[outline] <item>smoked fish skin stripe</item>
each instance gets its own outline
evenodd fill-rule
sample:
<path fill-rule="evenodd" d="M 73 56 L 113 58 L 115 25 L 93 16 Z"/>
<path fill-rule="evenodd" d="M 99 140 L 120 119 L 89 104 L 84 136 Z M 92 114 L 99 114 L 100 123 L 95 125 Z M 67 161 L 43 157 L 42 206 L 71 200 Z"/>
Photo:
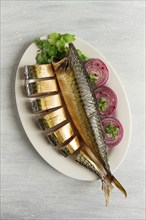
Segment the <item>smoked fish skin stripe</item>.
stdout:
<path fill-rule="evenodd" d="M 26 83 L 26 89 L 28 97 L 36 96 L 46 94 L 53 92 L 57 92 L 58 90 L 57 84 L 55 79 L 50 79 L 48 80 L 44 80 L 28 83 Z"/>
<path fill-rule="evenodd" d="M 61 153 L 66 157 L 72 154 L 78 149 L 80 148 L 80 143 L 78 137 L 76 136 L 73 140 L 69 141 L 71 142 L 67 144 L 67 145 L 60 148 Z"/>
<path fill-rule="evenodd" d="M 64 110 L 65 109 L 61 107 L 61 108 L 57 110 L 47 114 L 43 116 L 37 120 L 39 125 L 42 130 L 46 130 L 48 129 L 56 126 L 62 122 L 66 120 L 67 120 L 66 115 Z"/>
<path fill-rule="evenodd" d="M 24 76 L 26 80 L 35 79 L 37 79 L 49 77 L 54 77 L 54 73 L 53 71 L 52 64 L 44 64 L 40 65 L 28 65 L 24 67 Z"/>
<path fill-rule="evenodd" d="M 62 103 L 61 98 L 59 94 L 55 94 L 57 95 L 53 95 L 44 97 L 37 99 L 33 99 L 30 101 L 32 110 L 33 113 L 37 113 L 48 110 L 62 106 Z"/>
<path fill-rule="evenodd" d="M 53 147 L 55 147 L 60 144 L 62 144 L 74 135 L 74 132 L 71 124 L 70 122 L 60 128 L 56 130 L 50 134 L 47 134 L 47 137 L 48 139 L 51 143 Z"/>

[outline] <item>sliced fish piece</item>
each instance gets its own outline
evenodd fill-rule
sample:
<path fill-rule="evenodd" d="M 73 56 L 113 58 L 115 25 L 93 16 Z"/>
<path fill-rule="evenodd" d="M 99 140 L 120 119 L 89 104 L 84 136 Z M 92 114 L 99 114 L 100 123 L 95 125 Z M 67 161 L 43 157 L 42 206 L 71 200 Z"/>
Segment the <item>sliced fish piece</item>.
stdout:
<path fill-rule="evenodd" d="M 40 98 L 35 99 L 31 99 L 30 102 L 31 102 L 31 106 L 33 113 L 38 113 L 48 110 L 62 106 L 62 103 L 61 98 L 59 94 L 55 94 L 57 95 L 48 96 Z"/>
<path fill-rule="evenodd" d="M 60 128 L 56 130 L 50 134 L 47 134 L 47 137 L 50 142 L 51 143 L 53 147 L 55 147 L 66 142 L 66 141 L 74 135 L 74 132 L 71 124 L 70 122 Z"/>
<path fill-rule="evenodd" d="M 69 141 L 71 142 L 66 145 L 60 148 L 61 153 L 66 157 L 72 154 L 77 150 L 80 148 L 80 144 L 79 140 L 77 136 L 76 136 L 72 139 L 74 140 Z"/>
<path fill-rule="evenodd" d="M 29 65 L 25 66 L 24 71 L 24 76 L 26 80 L 35 79 L 50 77 L 54 77 L 54 73 L 53 71 L 52 64 L 44 64 L 40 65 Z"/>
<path fill-rule="evenodd" d="M 28 81 L 26 84 L 26 88 L 27 94 L 30 98 L 31 97 L 42 95 L 48 94 L 53 92 L 57 92 L 58 90 L 57 84 L 55 79 L 51 79 L 47 80 L 43 80 L 29 83 Z"/>
<path fill-rule="evenodd" d="M 66 120 L 66 115 L 63 107 L 62 107 L 58 109 L 45 115 L 38 119 L 38 123 L 40 127 L 42 130 L 46 130 L 50 128 L 54 127 L 58 125 L 64 121 Z"/>

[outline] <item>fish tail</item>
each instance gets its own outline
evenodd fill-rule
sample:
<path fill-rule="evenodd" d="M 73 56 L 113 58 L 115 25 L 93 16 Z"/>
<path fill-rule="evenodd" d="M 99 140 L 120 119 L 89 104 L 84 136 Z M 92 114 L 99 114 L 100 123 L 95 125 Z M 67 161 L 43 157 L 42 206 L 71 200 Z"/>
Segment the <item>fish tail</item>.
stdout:
<path fill-rule="evenodd" d="M 81 150 L 76 159 L 76 161 L 88 169 L 93 172 L 101 179 L 102 183 L 102 189 L 104 192 L 105 196 L 106 206 L 108 206 L 110 197 L 110 192 L 112 191 L 113 187 L 110 180 L 106 177 L 102 177 L 102 176 L 97 170 L 97 168 L 95 164 L 90 158 L 88 155 L 83 152 L 83 150 Z"/>
<path fill-rule="evenodd" d="M 102 180 L 102 189 L 104 192 L 105 198 L 106 206 L 108 206 L 110 198 L 110 194 L 113 188 L 112 184 L 111 183 L 107 183 L 107 181 Z"/>
<path fill-rule="evenodd" d="M 106 178 L 105 176 L 103 181 L 102 179 L 102 189 L 104 192 L 105 196 L 106 206 L 108 206 L 110 197 L 110 194 L 113 188 L 113 184 L 114 185 L 123 193 L 125 197 L 127 197 L 127 193 L 125 189 L 123 187 L 115 177 L 111 175 L 107 175 Z"/>
<path fill-rule="evenodd" d="M 112 179 L 112 183 L 123 193 L 125 197 L 127 197 L 127 193 L 125 189 L 124 188 L 117 179 L 113 176 L 111 177 Z"/>
<path fill-rule="evenodd" d="M 120 183 L 113 175 L 109 174 L 104 178 L 111 184 L 113 184 L 125 195 L 123 196 L 127 197 L 127 193 L 125 189 L 124 188 Z"/>

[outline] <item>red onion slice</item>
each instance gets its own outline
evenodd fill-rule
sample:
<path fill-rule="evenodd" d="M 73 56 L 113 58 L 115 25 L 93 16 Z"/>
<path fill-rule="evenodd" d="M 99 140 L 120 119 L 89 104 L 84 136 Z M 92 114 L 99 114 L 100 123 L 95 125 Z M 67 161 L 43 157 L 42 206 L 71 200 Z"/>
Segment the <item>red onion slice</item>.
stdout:
<path fill-rule="evenodd" d="M 98 108 L 101 116 L 103 116 L 103 117 L 111 115 L 115 110 L 117 106 L 117 97 L 114 91 L 109 87 L 105 86 L 102 86 L 94 90 L 98 105 Z"/>
<path fill-rule="evenodd" d="M 105 142 L 107 146 L 107 147 L 111 148 L 117 146 L 121 141 L 123 137 L 124 132 L 123 127 L 120 121 L 117 119 L 113 117 L 108 117 L 110 118 L 104 118 L 102 121 L 103 128 L 105 133 Z"/>
<path fill-rule="evenodd" d="M 86 61 L 84 65 L 87 72 L 89 74 L 95 78 L 92 79 L 95 79 L 97 87 L 98 86 L 104 85 L 107 81 L 109 77 L 109 72 L 105 64 L 102 60 L 93 58 L 91 60 L 90 58 L 87 62 Z"/>

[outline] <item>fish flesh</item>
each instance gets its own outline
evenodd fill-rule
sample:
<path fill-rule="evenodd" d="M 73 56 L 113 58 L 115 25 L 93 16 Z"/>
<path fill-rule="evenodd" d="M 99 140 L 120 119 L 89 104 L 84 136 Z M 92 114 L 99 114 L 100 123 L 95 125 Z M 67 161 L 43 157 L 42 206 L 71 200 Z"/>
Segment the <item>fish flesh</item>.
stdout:
<path fill-rule="evenodd" d="M 75 134 L 71 124 L 70 122 L 66 124 L 65 125 L 58 129 L 53 132 L 46 135 L 48 140 L 49 140 L 53 147 L 55 147 L 59 145 L 63 144 L 69 139 L 75 135 L 73 134 Z"/>
<path fill-rule="evenodd" d="M 74 129 L 71 124 L 68 120 L 64 107 L 62 105 L 62 98 L 59 92 L 55 77 L 54 79 L 46 80 L 46 77 L 54 77 L 53 69 L 51 64 L 47 65 L 35 65 L 25 66 L 24 74 L 26 82 L 26 89 L 28 97 L 34 97 L 30 99 L 32 112 L 37 114 L 47 112 L 37 119 L 38 124 L 42 131 L 46 130 L 50 132 L 47 134 L 47 138 L 53 147 L 60 147 L 60 152 L 66 157 L 74 153 L 80 146 L 78 137 L 75 134 Z M 52 95 L 52 92 L 57 92 L 57 94 Z M 32 79 L 37 81 L 32 82 Z M 54 131 L 50 130 L 53 127 Z"/>
<path fill-rule="evenodd" d="M 76 76 L 73 70 L 69 67 L 66 69 L 60 67 L 64 66 L 67 61 L 68 63 L 67 58 L 63 59 L 57 63 L 53 63 L 53 66 L 56 71 L 56 75 L 57 79 L 59 85 L 64 99 L 68 110 L 74 123 L 76 128 L 87 146 L 91 147 L 93 152 L 98 156 L 98 152 L 100 154 L 94 134 L 93 133 L 92 125 L 97 126 L 96 122 L 92 121 L 94 116 L 95 118 L 97 114 L 96 106 L 98 104 L 94 102 L 94 98 L 90 90 L 90 88 L 88 84 L 88 78 L 85 79 L 80 81 L 80 75 L 82 75 L 82 73 L 80 69 L 79 72 L 79 82 L 77 82 Z M 98 129 L 98 131 L 96 131 L 96 136 L 98 135 L 99 139 L 103 142 L 102 132 L 104 131 Z M 84 94 L 82 95 L 79 89 L 79 85 L 77 84 L 81 84 L 85 89 Z M 102 150 L 104 154 L 100 155 L 106 157 L 105 160 L 107 160 L 107 153 L 106 152 L 104 147 L 103 150 L 101 145 L 100 145 Z M 100 124 L 101 125 L 99 117 L 98 118 L 98 124 Z M 102 164 L 103 162 L 102 157 L 100 160 Z M 106 166 L 108 166 L 107 162 L 106 164 L 105 162 Z M 83 99 L 80 97 L 83 96 Z M 87 110 L 87 115 L 86 113 Z M 109 171 L 109 166 L 108 169 Z M 91 119 L 91 123 L 90 122 Z"/>
<path fill-rule="evenodd" d="M 61 153 L 66 157 L 72 154 L 80 148 L 80 142 L 77 136 L 76 136 L 72 139 L 74 140 L 72 140 L 66 145 L 60 148 Z"/>
<path fill-rule="evenodd" d="M 70 122 L 68 123 L 51 133 L 47 134 L 47 137 L 49 141 L 52 145 L 54 147 L 59 147 L 60 152 L 66 157 L 72 154 L 77 150 L 80 148 L 80 144 L 79 140 L 77 136 L 75 136 L 75 133 L 72 126 Z"/>
<path fill-rule="evenodd" d="M 26 80 L 34 79 L 45 78 L 50 77 L 54 77 L 54 70 L 53 72 L 52 64 L 43 64 L 41 65 L 29 65 L 25 66 L 24 71 L 24 76 Z"/>
<path fill-rule="evenodd" d="M 110 193 L 113 187 L 113 184 L 117 186 L 122 192 L 126 197 L 127 195 L 125 190 L 122 186 L 111 173 L 110 168 L 108 161 L 105 143 L 104 140 L 104 134 L 99 114 L 96 99 L 89 81 L 88 76 L 84 68 L 83 63 L 78 54 L 73 44 L 69 44 L 69 55 L 65 58 L 58 62 L 53 62 L 53 66 L 55 70 L 56 77 L 64 99 L 69 113 L 70 114 L 76 128 L 83 141 L 87 147 L 90 151 L 91 158 L 94 154 L 94 162 L 96 165 L 96 171 L 98 175 L 102 181 L 102 188 L 104 191 L 106 200 L 106 204 L 108 204 L 109 200 Z M 80 159 L 78 156 L 76 160 L 85 166 L 85 161 Z M 86 155 L 87 152 L 83 151 L 84 147 L 79 155 Z"/>
<path fill-rule="evenodd" d="M 55 79 L 51 79 L 47 80 L 41 80 L 33 82 L 26 82 L 26 90 L 28 97 L 32 97 L 37 96 L 50 94 L 54 92 L 58 92 L 58 89 L 57 84 Z"/>
<path fill-rule="evenodd" d="M 52 112 L 46 114 L 37 119 L 39 125 L 42 130 L 46 130 L 50 128 L 52 128 L 67 120 L 66 114 L 63 107 L 60 108 Z"/>
<path fill-rule="evenodd" d="M 62 106 L 62 101 L 60 95 L 61 94 L 54 94 L 56 95 L 52 95 L 39 98 L 32 98 L 30 101 L 33 114 L 34 113 L 40 113 L 44 111 L 46 111 Z"/>

